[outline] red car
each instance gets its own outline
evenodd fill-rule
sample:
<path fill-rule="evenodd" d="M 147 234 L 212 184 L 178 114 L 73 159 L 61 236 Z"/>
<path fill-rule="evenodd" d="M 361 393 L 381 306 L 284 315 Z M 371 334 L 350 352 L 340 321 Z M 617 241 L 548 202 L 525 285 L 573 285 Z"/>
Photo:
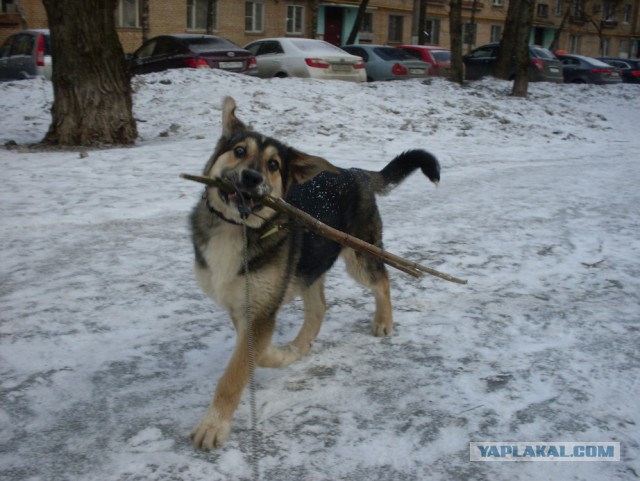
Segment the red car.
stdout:
<path fill-rule="evenodd" d="M 412 45 L 402 45 L 397 47 L 405 51 L 416 58 L 432 65 L 428 73 L 431 76 L 443 76 L 445 77 L 449 75 L 451 66 L 451 55 L 450 51 L 438 46 Z"/>

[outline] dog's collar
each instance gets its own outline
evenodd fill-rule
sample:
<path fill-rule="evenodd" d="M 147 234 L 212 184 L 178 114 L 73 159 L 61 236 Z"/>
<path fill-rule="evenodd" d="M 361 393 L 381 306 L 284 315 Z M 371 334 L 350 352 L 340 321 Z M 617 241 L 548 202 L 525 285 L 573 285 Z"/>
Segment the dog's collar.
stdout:
<path fill-rule="evenodd" d="M 266 224 L 259 228 L 264 231 L 260 237 L 260 239 L 263 239 L 281 231 L 286 229 L 292 230 L 293 226 L 290 224 L 274 224 L 268 220 Z M 214 208 L 210 203 L 208 197 L 208 189 L 205 188 L 202 198 L 205 202 L 205 204 L 210 213 L 214 214 L 224 221 L 233 225 L 241 226 L 246 224 L 241 223 L 230 219 L 225 216 L 219 211 Z"/>
<path fill-rule="evenodd" d="M 203 199 L 205 202 L 205 204 L 210 213 L 214 214 L 224 221 L 231 224 L 240 226 L 244 224 L 235 221 L 224 216 L 221 212 L 217 210 L 210 204 L 208 196 L 208 189 L 205 188 L 203 195 Z"/>

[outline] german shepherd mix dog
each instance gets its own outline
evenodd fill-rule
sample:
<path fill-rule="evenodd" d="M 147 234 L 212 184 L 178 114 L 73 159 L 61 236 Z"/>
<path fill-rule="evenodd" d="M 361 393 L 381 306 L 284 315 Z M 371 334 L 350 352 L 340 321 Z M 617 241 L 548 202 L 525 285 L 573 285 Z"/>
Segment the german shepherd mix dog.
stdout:
<path fill-rule="evenodd" d="M 320 328 L 326 308 L 324 293 L 325 276 L 340 254 L 345 261 L 348 273 L 357 281 L 370 289 L 375 299 L 375 313 L 372 325 L 373 336 L 391 335 L 393 324 L 388 273 L 382 261 L 347 248 L 314 233 L 284 230 L 274 231 L 273 226 L 289 222 L 286 216 L 256 202 L 249 194 L 266 194 L 282 198 L 328 225 L 382 248 L 382 225 L 374 194 L 386 193 L 418 168 L 435 184 L 440 180 L 439 165 L 435 157 L 423 150 L 412 150 L 398 156 L 379 172 L 338 168 L 322 158 L 303 153 L 276 140 L 251 131 L 235 115 L 236 104 L 232 98 L 224 100 L 222 136 L 204 170 L 205 177 L 225 179 L 237 187 L 237 192 L 229 194 L 215 187 L 207 187 L 191 216 L 192 239 L 194 244 L 196 278 L 202 290 L 229 313 L 237 333 L 235 350 L 217 386 L 211 405 L 200 423 L 190 435 L 196 449 L 208 450 L 222 445 L 230 432 L 232 417 L 250 376 L 247 312 L 250 312 L 254 337 L 254 357 L 258 367 L 284 367 L 308 354 Z M 276 347 L 270 344 L 280 306 L 300 294 L 304 304 L 304 322 L 296 338 L 286 346 Z M 249 311 L 245 305 L 245 279 L 248 275 L 251 303 Z M 245 271 L 243 223 L 247 226 L 247 267 Z"/>

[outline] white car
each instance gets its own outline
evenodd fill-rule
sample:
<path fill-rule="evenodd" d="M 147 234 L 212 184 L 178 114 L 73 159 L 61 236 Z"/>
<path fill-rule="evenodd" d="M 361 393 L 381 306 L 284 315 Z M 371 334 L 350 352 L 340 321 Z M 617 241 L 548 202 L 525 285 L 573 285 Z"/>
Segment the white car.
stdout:
<path fill-rule="evenodd" d="M 358 82 L 366 82 L 366 75 L 365 64 L 361 58 L 350 54 L 333 45 L 321 40 L 298 38 L 268 38 L 255 41 L 245 46 L 256 58 L 258 70 L 258 76 L 263 78 L 282 77 L 296 77 L 353 81 Z"/>

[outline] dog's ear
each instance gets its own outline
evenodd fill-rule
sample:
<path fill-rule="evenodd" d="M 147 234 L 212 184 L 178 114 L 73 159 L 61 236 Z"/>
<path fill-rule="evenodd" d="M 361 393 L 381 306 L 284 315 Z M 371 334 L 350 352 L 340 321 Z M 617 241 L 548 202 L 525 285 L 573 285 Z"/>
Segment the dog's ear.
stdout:
<path fill-rule="evenodd" d="M 311 179 L 321 172 L 326 171 L 333 173 L 338 173 L 339 169 L 323 158 L 306 154 L 293 148 L 288 148 L 287 153 L 287 166 L 290 176 L 291 181 L 295 183 L 302 183 Z"/>
<path fill-rule="evenodd" d="M 223 128 L 222 131 L 224 139 L 231 139 L 234 135 L 248 130 L 244 123 L 235 116 L 236 104 L 233 98 L 226 96 L 223 102 L 222 117 L 222 124 Z"/>

